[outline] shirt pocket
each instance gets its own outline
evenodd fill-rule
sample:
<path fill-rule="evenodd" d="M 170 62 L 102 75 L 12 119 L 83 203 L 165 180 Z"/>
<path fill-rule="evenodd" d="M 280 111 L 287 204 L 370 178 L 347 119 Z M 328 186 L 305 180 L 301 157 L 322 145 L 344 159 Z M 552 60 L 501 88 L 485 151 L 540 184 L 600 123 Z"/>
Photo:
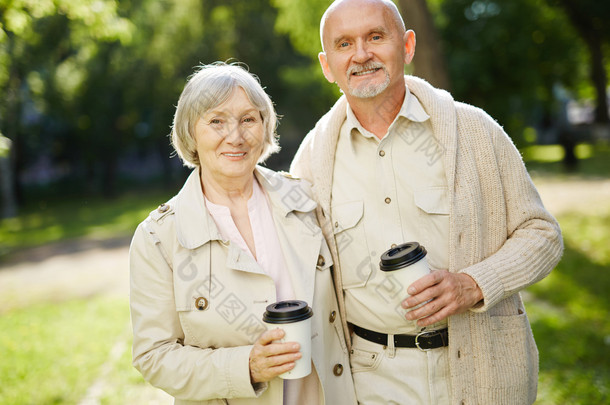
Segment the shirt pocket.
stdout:
<path fill-rule="evenodd" d="M 363 221 L 364 205 L 362 201 L 353 201 L 333 205 L 332 212 L 335 239 L 339 255 L 343 288 L 351 288 L 362 287 L 366 285 L 371 276 L 373 269 Z"/>
<path fill-rule="evenodd" d="M 443 186 L 425 188 L 416 190 L 414 194 L 415 203 L 424 213 L 431 215 L 449 215 L 448 188 Z"/>
<path fill-rule="evenodd" d="M 448 188 L 444 186 L 434 186 L 414 190 L 414 200 L 415 204 L 418 208 L 418 216 L 417 220 L 419 229 L 419 242 L 431 253 L 428 259 L 429 265 L 434 269 L 448 269 L 449 235 L 449 218 L 450 208 L 448 194 Z"/>

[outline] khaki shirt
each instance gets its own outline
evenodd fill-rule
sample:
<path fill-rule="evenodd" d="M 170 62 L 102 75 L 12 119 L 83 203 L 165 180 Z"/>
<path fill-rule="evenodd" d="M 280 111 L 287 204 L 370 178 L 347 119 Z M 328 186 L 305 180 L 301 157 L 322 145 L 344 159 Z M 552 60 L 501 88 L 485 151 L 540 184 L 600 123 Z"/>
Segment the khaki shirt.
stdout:
<path fill-rule="evenodd" d="M 418 333 L 414 322 L 405 320 L 399 303 L 407 297 L 406 286 L 401 286 L 379 269 L 380 255 L 392 247 L 405 242 L 417 241 L 426 248 L 428 263 L 432 269 L 448 269 L 449 210 L 446 179 L 441 147 L 434 138 L 428 116 L 415 96 L 407 90 L 401 110 L 381 140 L 362 127 L 348 104 L 346 120 L 341 128 L 335 159 L 331 207 L 341 265 L 348 322 L 376 331 L 395 334 L 402 333 Z"/>

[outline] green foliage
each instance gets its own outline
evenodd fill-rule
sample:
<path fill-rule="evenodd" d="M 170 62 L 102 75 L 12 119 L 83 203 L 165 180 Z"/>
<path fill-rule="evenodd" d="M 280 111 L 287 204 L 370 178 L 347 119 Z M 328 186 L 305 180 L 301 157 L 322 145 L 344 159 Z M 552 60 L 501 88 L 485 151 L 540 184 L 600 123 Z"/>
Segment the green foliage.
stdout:
<path fill-rule="evenodd" d="M 581 42 L 562 11 L 548 6 L 544 0 L 524 0 L 504 1 L 482 0 L 456 0 L 442 2 L 441 10 L 444 16 L 439 27 L 442 35 L 452 81 L 452 91 L 455 98 L 482 107 L 500 122 L 519 144 L 523 142 L 519 137 L 527 123 L 538 122 L 553 109 L 553 85 L 560 83 L 571 89 L 586 80 L 586 68 Z"/>
<path fill-rule="evenodd" d="M 113 344 L 125 329 L 129 319 L 127 304 L 124 299 L 99 298 L 86 301 L 73 301 L 61 304 L 37 303 L 26 309 L 16 311 L 0 316 L 0 381 L 0 405 L 26 404 L 49 404 L 78 403 L 98 375 L 100 366 L 106 361 Z"/>

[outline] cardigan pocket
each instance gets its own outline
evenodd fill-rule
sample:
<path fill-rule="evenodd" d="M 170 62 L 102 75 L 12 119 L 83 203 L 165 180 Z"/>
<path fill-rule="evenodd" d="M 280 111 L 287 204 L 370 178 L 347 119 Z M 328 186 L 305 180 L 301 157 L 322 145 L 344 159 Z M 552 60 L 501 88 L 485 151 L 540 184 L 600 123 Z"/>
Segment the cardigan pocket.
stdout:
<path fill-rule="evenodd" d="M 481 357 L 486 360 L 480 369 L 484 377 L 481 383 L 482 387 L 488 389 L 509 389 L 521 392 L 528 392 L 528 388 L 535 384 L 535 380 L 538 372 L 538 354 L 526 313 L 517 315 L 503 316 L 490 316 L 490 337 L 487 341 L 488 346 L 486 350 L 487 354 Z"/>
<path fill-rule="evenodd" d="M 363 215 L 364 205 L 362 201 L 353 201 L 332 205 L 332 214 L 335 239 L 339 256 L 343 286 L 345 288 L 352 288 L 365 286 L 370 278 L 373 268 L 369 252 L 363 221 Z"/>

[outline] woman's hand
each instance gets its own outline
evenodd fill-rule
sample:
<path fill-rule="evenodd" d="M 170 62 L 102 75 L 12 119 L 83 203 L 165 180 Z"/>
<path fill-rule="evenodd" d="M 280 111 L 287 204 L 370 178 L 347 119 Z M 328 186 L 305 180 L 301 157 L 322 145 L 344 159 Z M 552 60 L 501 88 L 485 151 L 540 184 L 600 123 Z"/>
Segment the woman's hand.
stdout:
<path fill-rule="evenodd" d="M 290 370 L 295 367 L 295 361 L 301 358 L 303 354 L 299 353 L 300 345 L 294 342 L 280 343 L 274 343 L 274 341 L 282 339 L 285 334 L 283 330 L 278 328 L 264 332 L 255 343 L 250 353 L 249 360 L 250 374 L 252 383 L 267 382 L 279 375 Z"/>

